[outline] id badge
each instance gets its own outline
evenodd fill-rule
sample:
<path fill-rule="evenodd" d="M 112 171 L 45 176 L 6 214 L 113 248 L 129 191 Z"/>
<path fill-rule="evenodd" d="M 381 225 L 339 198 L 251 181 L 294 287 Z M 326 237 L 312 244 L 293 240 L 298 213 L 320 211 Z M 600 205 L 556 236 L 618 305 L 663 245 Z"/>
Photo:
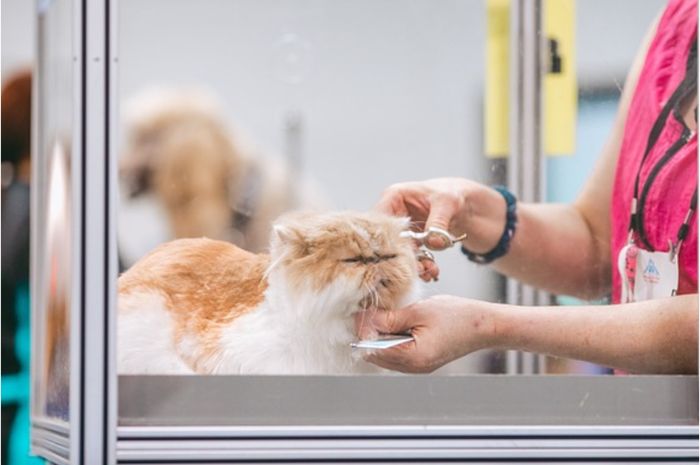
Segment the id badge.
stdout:
<path fill-rule="evenodd" d="M 627 244 L 620 252 L 618 259 L 618 269 L 621 274 L 622 288 L 621 303 L 635 302 L 670 297 L 676 295 L 678 286 L 679 277 L 678 260 L 671 261 L 671 255 L 668 251 L 652 252 L 640 249 L 633 244 Z"/>
<path fill-rule="evenodd" d="M 670 297 L 676 295 L 678 286 L 679 278 L 678 260 L 671 261 L 671 256 L 669 252 L 651 252 L 639 249 L 637 260 L 637 270 L 634 288 L 635 301 L 640 301 Z"/>

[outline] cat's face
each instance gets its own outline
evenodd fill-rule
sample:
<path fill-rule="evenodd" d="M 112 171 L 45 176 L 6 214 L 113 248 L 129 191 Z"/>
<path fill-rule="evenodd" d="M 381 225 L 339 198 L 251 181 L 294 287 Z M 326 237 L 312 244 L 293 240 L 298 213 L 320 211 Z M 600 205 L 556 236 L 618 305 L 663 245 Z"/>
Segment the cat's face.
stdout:
<path fill-rule="evenodd" d="M 417 279 L 417 265 L 414 248 L 410 239 L 400 237 L 400 233 L 408 228 L 408 220 L 375 213 L 342 212 L 325 214 L 315 213 L 293 213 L 281 217 L 274 226 L 271 249 L 272 261 L 284 274 L 292 292 L 333 295 L 335 299 L 344 300 L 352 306 L 356 304 L 355 310 L 372 307 L 388 309 L 395 308 L 412 289 Z"/>

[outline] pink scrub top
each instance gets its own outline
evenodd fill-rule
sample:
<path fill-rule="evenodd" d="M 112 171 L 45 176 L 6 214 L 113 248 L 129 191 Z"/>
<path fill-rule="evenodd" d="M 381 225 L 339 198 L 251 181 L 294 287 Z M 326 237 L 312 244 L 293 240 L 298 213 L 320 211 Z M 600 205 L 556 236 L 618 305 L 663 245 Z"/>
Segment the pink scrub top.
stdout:
<path fill-rule="evenodd" d="M 671 0 L 661 18 L 654 38 L 650 45 L 628 113 L 615 176 L 611 213 L 612 236 L 611 242 L 613 286 L 612 303 L 619 303 L 621 296 L 621 279 L 616 267 L 619 251 L 627 243 L 631 203 L 635 180 L 651 129 L 662 108 L 684 77 L 689 49 L 697 37 L 697 0 Z M 683 222 L 698 182 L 697 151 L 697 134 L 693 133 L 688 141 L 659 172 L 649 190 L 644 207 L 644 228 L 647 239 L 655 251 L 669 251 L 669 239 L 675 242 L 679 227 Z M 692 222 L 688 235 L 679 252 L 679 294 L 698 293 L 698 265 L 697 232 L 697 215 Z M 655 145 L 644 162 L 640 177 L 640 192 L 653 166 L 680 137 L 685 126 L 671 113 Z M 638 238 L 635 245 L 643 247 Z"/>

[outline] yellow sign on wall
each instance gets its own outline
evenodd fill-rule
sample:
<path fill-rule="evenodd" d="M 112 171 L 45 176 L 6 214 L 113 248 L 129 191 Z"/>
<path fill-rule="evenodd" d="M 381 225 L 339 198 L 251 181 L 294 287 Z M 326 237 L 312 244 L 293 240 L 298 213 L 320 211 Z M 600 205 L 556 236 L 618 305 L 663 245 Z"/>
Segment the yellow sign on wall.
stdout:
<path fill-rule="evenodd" d="M 509 52 L 510 30 L 509 25 L 510 15 L 509 0 L 487 0 L 487 29 L 486 52 L 485 95 L 484 105 L 485 151 L 488 157 L 506 157 L 509 151 Z"/>
<path fill-rule="evenodd" d="M 543 84 L 543 130 L 544 150 L 547 155 L 572 155 L 575 149 L 575 137 L 577 102 L 576 62 L 574 42 L 575 38 L 575 0 L 543 0 L 543 22 L 545 34 L 545 47 L 547 68 Z M 486 155 L 492 157 L 506 157 L 509 151 L 509 44 L 510 0 L 487 0 L 487 33 L 485 101 L 484 117 Z"/>

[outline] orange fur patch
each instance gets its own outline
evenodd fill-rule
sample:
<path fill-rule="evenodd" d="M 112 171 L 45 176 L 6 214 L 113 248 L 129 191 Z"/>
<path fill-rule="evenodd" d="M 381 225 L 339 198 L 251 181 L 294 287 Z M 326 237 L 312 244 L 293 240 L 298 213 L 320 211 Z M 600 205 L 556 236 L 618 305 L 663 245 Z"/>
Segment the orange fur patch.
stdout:
<path fill-rule="evenodd" d="M 214 356 L 219 350 L 220 330 L 238 317 L 254 309 L 262 302 L 267 285 L 264 274 L 269 262 L 269 256 L 252 254 L 228 243 L 203 239 L 181 239 L 164 244 L 145 257 L 119 278 L 119 295 L 143 290 L 159 292 L 165 297 L 166 304 L 173 315 L 175 323 L 175 346 L 185 337 L 192 337 L 200 349 L 199 353 L 180 354 L 195 371 L 202 372 L 199 362 L 201 356 L 205 357 Z"/>

